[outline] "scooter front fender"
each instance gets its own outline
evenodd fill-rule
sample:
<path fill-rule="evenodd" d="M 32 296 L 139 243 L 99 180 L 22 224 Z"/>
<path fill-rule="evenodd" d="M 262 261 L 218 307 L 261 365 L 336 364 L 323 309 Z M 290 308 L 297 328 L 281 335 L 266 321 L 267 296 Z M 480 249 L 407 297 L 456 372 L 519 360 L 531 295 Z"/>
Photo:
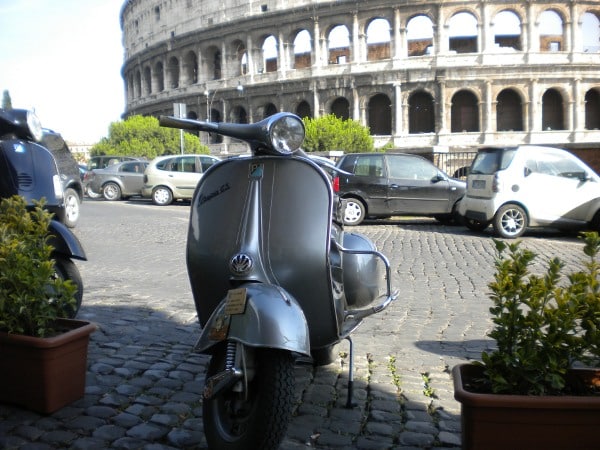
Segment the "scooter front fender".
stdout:
<path fill-rule="evenodd" d="M 252 347 L 267 347 L 291 351 L 310 356 L 310 343 L 308 325 L 302 309 L 296 300 L 280 286 L 260 283 L 248 283 L 235 290 L 237 294 L 233 302 L 231 294 L 222 300 L 210 317 L 203 330 L 195 348 L 199 353 L 210 353 L 210 349 L 221 341 L 228 340 L 236 341 Z M 231 306 L 234 301 L 236 306 Z M 241 301 L 240 296 L 245 297 Z"/>
<path fill-rule="evenodd" d="M 82 245 L 75 235 L 70 230 L 67 226 L 62 223 L 55 220 L 51 220 L 49 228 L 50 233 L 49 242 L 54 248 L 55 253 L 64 255 L 72 259 L 87 260 L 85 252 Z"/>

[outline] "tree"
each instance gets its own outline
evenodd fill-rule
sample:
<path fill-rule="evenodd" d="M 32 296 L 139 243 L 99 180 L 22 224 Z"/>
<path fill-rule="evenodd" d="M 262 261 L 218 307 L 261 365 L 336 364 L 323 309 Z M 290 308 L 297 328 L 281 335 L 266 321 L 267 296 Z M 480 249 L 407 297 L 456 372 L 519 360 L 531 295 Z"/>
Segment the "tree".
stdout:
<path fill-rule="evenodd" d="M 2 109 L 9 110 L 13 109 L 12 108 L 12 102 L 9 91 L 4 89 L 3 93 L 2 102 Z"/>
<path fill-rule="evenodd" d="M 150 159 L 163 155 L 180 154 L 180 130 L 160 126 L 156 117 L 135 115 L 123 121 L 114 122 L 110 124 L 108 137 L 103 138 L 90 149 L 91 156 L 104 155 L 125 155 L 143 157 Z M 209 149 L 200 143 L 198 137 L 192 133 L 184 132 L 184 152 L 190 154 L 209 154 Z"/>
<path fill-rule="evenodd" d="M 331 114 L 317 118 L 311 118 L 305 117 L 303 120 L 305 125 L 306 133 L 303 149 L 308 152 L 320 152 L 334 150 L 342 150 L 347 153 L 364 152 L 369 152 L 374 151 L 374 143 L 368 128 L 351 119 L 343 120 Z"/>

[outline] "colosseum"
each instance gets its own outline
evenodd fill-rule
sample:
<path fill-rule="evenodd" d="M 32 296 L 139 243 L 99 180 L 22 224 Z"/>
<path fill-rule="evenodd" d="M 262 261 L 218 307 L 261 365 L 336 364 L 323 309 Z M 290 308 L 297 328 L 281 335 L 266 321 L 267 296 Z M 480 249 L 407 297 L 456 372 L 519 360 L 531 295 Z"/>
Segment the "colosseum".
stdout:
<path fill-rule="evenodd" d="M 316 117 L 332 113 L 343 118 L 352 118 L 369 127 L 376 146 L 423 153 L 449 153 L 473 150 L 484 145 L 548 144 L 580 151 L 600 148 L 600 2 L 582 0 L 554 1 L 458 0 L 417 1 L 363 0 L 346 1 L 306 0 L 126 0 L 120 14 L 125 53 L 122 71 L 126 92 L 126 116 L 134 114 L 155 115 L 181 113 L 190 118 L 240 122 L 257 121 L 277 111 L 290 111 L 302 116 Z M 213 137 L 202 137 L 215 153 L 236 152 L 236 144 Z"/>

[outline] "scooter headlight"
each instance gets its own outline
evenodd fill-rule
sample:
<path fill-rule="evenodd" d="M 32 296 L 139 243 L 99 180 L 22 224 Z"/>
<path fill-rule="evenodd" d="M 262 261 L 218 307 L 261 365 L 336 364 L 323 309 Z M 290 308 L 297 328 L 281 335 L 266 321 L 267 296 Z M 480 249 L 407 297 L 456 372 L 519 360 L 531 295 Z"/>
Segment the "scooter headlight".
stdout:
<path fill-rule="evenodd" d="M 292 153 L 300 148 L 303 142 L 305 134 L 304 124 L 300 118 L 294 115 L 289 114 L 278 117 L 271 125 L 269 132 L 271 143 L 274 150 L 283 155 Z"/>
<path fill-rule="evenodd" d="M 27 125 L 32 136 L 36 141 L 40 141 L 42 138 L 43 132 L 41 123 L 39 119 L 36 114 L 32 111 L 27 111 Z"/>

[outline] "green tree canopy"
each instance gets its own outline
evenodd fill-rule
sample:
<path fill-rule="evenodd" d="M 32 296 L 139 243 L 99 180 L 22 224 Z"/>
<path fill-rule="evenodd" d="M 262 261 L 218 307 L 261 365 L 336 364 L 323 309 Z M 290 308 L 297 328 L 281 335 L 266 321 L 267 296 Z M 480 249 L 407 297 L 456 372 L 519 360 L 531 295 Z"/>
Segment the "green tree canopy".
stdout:
<path fill-rule="evenodd" d="M 2 99 L 2 109 L 9 110 L 13 109 L 12 108 L 12 102 L 9 91 L 4 89 Z"/>
<path fill-rule="evenodd" d="M 317 118 L 304 118 L 306 133 L 303 149 L 308 152 L 321 152 L 335 150 L 342 150 L 347 153 L 366 152 L 374 151 L 374 143 L 368 128 L 351 119 L 343 120 L 331 114 Z"/>
<path fill-rule="evenodd" d="M 124 155 L 142 157 L 150 159 L 163 155 L 176 154 L 181 153 L 180 136 L 180 130 L 160 126 L 156 117 L 135 115 L 123 121 L 112 122 L 109 127 L 109 135 L 93 146 L 90 152 L 92 156 L 103 155 Z M 184 132 L 184 153 L 191 154 L 209 154 L 209 149 L 199 141 L 198 136 L 188 132 Z"/>

